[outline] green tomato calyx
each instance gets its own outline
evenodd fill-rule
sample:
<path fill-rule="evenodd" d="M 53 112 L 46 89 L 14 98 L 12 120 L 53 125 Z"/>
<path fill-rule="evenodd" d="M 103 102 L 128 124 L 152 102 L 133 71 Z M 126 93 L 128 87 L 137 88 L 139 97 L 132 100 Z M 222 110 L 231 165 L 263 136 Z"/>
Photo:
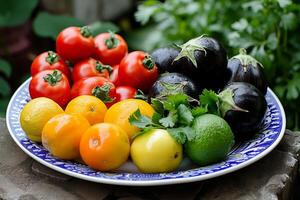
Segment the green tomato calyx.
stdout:
<path fill-rule="evenodd" d="M 59 82 L 61 81 L 62 77 L 62 73 L 59 71 L 58 70 L 54 70 L 52 74 L 47 74 L 44 78 L 43 76 L 44 81 L 48 83 L 52 86 L 54 86 Z"/>
<path fill-rule="evenodd" d="M 82 36 L 87 38 L 91 36 L 92 36 L 92 34 L 89 27 L 88 26 L 84 26 L 80 28 L 80 32 Z"/>
<path fill-rule="evenodd" d="M 104 42 L 108 49 L 112 49 L 117 47 L 120 42 L 119 39 L 116 38 L 114 32 L 110 31 L 109 32 L 110 37 L 106 39 L 105 40 Z"/>
<path fill-rule="evenodd" d="M 238 59 L 241 63 L 243 67 L 245 73 L 246 72 L 247 72 L 248 67 L 251 65 L 257 68 L 257 67 L 261 66 L 262 67 L 264 66 L 253 57 L 247 54 L 247 53 L 246 49 L 242 48 L 239 50 L 239 54 L 233 57 L 232 59 Z"/>
<path fill-rule="evenodd" d="M 225 89 L 225 90 L 218 94 L 219 100 L 218 105 L 220 112 L 221 116 L 224 117 L 229 110 L 244 112 L 248 112 L 250 111 L 241 108 L 236 105 L 233 98 L 234 98 L 234 93 L 232 89 Z"/>
<path fill-rule="evenodd" d="M 59 57 L 56 53 L 52 51 L 49 51 L 47 52 L 48 54 L 46 58 L 46 62 L 47 62 L 51 65 L 59 61 Z"/>
<path fill-rule="evenodd" d="M 202 35 L 200 36 L 192 39 L 182 45 L 178 45 L 178 46 L 181 50 L 177 57 L 175 58 L 173 62 L 178 60 L 184 57 L 191 61 L 196 68 L 198 67 L 197 64 L 197 62 L 195 56 L 195 51 L 203 51 L 206 57 L 206 50 L 203 46 L 199 44 L 198 40 L 202 38 L 203 38 L 204 35 Z"/>
<path fill-rule="evenodd" d="M 96 61 L 96 70 L 101 73 L 105 70 L 107 70 L 109 73 L 110 75 L 113 70 L 113 68 L 109 65 L 105 65 L 101 63 L 98 61 Z"/>
<path fill-rule="evenodd" d="M 147 68 L 149 70 L 153 69 L 155 64 L 155 63 L 151 57 L 150 55 L 146 55 L 142 62 L 145 68 Z"/>
<path fill-rule="evenodd" d="M 105 103 L 109 103 L 113 102 L 115 98 L 111 98 L 109 95 L 110 90 L 111 88 L 111 84 L 107 83 L 105 83 L 105 84 L 101 86 L 97 86 L 94 88 L 93 88 L 92 92 L 93 96 L 97 97 L 98 98 L 104 102 Z"/>

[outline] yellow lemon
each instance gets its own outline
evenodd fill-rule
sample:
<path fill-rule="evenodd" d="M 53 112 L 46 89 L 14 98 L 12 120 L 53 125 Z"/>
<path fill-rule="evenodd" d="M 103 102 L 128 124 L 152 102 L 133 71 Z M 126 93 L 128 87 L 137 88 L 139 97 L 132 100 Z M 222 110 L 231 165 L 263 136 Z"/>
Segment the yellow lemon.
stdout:
<path fill-rule="evenodd" d="M 80 114 L 86 118 L 92 126 L 94 124 L 103 122 L 105 114 L 107 110 L 107 108 L 103 102 L 101 100 L 94 96 L 87 95 L 83 95 L 75 98 L 69 102 L 65 110 L 66 113 L 71 114 Z"/>
<path fill-rule="evenodd" d="M 56 115 L 64 112 L 62 108 L 55 102 L 49 98 L 41 97 L 40 98 L 36 98 L 32 100 L 26 104 L 21 112 L 20 116 L 20 120 L 21 126 L 24 131 L 29 139 L 33 141 L 40 142 L 41 142 L 41 137 L 42 131 L 44 126 L 48 120 Z"/>

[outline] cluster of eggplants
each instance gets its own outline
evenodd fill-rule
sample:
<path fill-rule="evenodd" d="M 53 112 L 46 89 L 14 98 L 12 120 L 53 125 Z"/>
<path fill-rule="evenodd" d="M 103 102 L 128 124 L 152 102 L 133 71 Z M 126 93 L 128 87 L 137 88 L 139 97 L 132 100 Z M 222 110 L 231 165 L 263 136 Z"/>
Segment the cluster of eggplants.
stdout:
<path fill-rule="evenodd" d="M 171 47 L 167 48 L 160 48 L 153 51 L 151 55 L 155 61 L 160 72 L 175 72 L 183 74 L 190 78 L 193 82 L 193 83 L 197 85 L 200 90 L 205 88 L 212 89 L 216 91 L 223 88 L 228 80 L 227 71 L 227 54 L 225 49 L 218 41 L 213 38 L 201 36 L 190 40 L 184 44 L 178 47 L 180 50 Z"/>
<path fill-rule="evenodd" d="M 162 97 L 165 95 L 180 91 L 192 97 L 197 98 L 204 88 L 213 90 L 217 92 L 221 90 L 219 94 L 220 102 L 220 108 L 222 115 L 231 127 L 237 140 L 242 140 L 250 138 L 259 131 L 267 108 L 267 104 L 264 95 L 266 94 L 268 85 L 263 70 L 262 64 L 246 53 L 245 49 L 241 49 L 239 54 L 227 60 L 227 54 L 225 48 L 214 38 L 203 36 L 192 39 L 176 48 L 169 47 L 159 48 L 153 51 L 151 55 L 155 62 L 161 74 L 157 81 L 153 85 L 149 93 L 149 98 L 156 97 Z M 231 101 L 231 105 L 227 104 Z"/>

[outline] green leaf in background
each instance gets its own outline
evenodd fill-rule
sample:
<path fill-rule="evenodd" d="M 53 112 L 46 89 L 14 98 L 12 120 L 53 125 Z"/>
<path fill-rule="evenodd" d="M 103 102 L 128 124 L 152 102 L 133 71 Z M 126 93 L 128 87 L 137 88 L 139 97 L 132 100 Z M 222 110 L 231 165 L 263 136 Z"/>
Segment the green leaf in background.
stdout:
<path fill-rule="evenodd" d="M 160 3 L 159 1 L 151 0 L 147 2 L 146 5 L 144 5 L 142 4 L 138 6 L 138 12 L 135 13 L 135 17 L 137 20 L 137 21 L 141 22 L 141 24 L 145 25 L 155 13 L 156 12 L 158 11 L 159 7 L 158 3 L 159 4 Z"/>
<path fill-rule="evenodd" d="M 282 23 L 283 27 L 287 30 L 290 30 L 296 27 L 297 25 L 297 18 L 295 14 L 293 13 L 288 13 L 283 15 L 282 16 Z"/>
<path fill-rule="evenodd" d="M 1 0 L 0 3 L 0 27 L 11 27 L 16 26 L 22 24 L 28 20 L 33 10 L 37 5 L 38 4 L 38 0 Z"/>
<path fill-rule="evenodd" d="M 243 3 L 243 8 L 245 9 L 250 8 L 255 12 L 257 12 L 263 9 L 263 4 L 261 3 L 264 3 L 260 0 L 254 0 L 256 1 L 251 1 L 244 4 Z"/>
<path fill-rule="evenodd" d="M 0 95 L 3 96 L 8 96 L 10 93 L 10 87 L 6 81 L 2 78 L 0 76 Z"/>
<path fill-rule="evenodd" d="M 272 50 L 275 50 L 277 48 L 278 40 L 276 36 L 276 33 L 271 33 L 268 37 L 266 42 L 267 42 L 268 47 Z"/>
<path fill-rule="evenodd" d="M 274 88 L 275 93 L 282 97 L 285 95 L 286 87 L 281 85 L 279 85 Z"/>
<path fill-rule="evenodd" d="M 106 31 L 118 32 L 119 30 L 118 25 L 117 27 L 114 23 L 108 22 L 102 22 L 99 21 L 95 22 L 89 25 L 89 27 L 91 31 L 93 36 L 95 36 L 99 34 L 99 33 L 108 32 Z"/>
<path fill-rule="evenodd" d="M 5 113 L 8 103 L 9 103 L 9 99 L 11 98 L 8 97 L 6 98 L 1 98 L 0 101 L 0 117 L 3 117 L 4 119 L 5 115 L 6 111 Z"/>
<path fill-rule="evenodd" d="M 243 31 L 244 30 L 248 27 L 249 27 L 248 21 L 245 19 L 243 18 L 238 21 L 232 24 L 232 28 L 239 31 Z"/>
<path fill-rule="evenodd" d="M 278 0 L 279 6 L 283 8 L 287 7 L 288 5 L 292 4 L 292 1 L 290 0 Z"/>
<path fill-rule="evenodd" d="M 6 77 L 10 77 L 12 69 L 11 70 L 11 65 L 5 60 L 0 58 L 0 72 L 3 72 Z"/>
<path fill-rule="evenodd" d="M 133 49 L 137 49 L 149 52 L 150 51 L 159 46 L 163 46 L 169 44 L 170 46 L 170 43 L 165 40 L 163 32 L 154 26 L 149 26 L 144 28 L 138 29 L 129 33 L 125 35 L 125 38 L 128 43 L 130 48 Z"/>
<path fill-rule="evenodd" d="M 56 15 L 45 12 L 40 12 L 35 19 L 33 23 L 33 27 L 34 31 L 38 36 L 43 37 L 49 37 L 55 40 L 60 31 L 67 27 L 72 26 L 83 26 L 84 24 L 76 18 L 65 15 Z"/>
<path fill-rule="evenodd" d="M 292 79 L 289 80 L 287 86 L 287 92 L 286 97 L 288 100 L 292 100 L 297 99 L 300 95 L 300 73 L 295 73 L 292 78 Z"/>

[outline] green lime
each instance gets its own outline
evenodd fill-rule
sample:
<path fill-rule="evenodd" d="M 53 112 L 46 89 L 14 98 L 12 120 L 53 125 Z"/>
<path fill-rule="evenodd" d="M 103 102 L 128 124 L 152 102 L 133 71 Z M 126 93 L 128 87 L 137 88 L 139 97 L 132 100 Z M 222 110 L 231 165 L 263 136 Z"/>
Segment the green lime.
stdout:
<path fill-rule="evenodd" d="M 210 114 L 206 114 L 196 118 L 194 122 L 193 127 L 196 133 L 196 137 L 192 141 L 188 141 L 185 145 L 185 149 L 188 156 L 191 160 L 197 164 L 202 166 L 206 165 L 223 160 L 227 155 L 232 147 L 234 143 L 234 136 L 232 132 L 230 127 L 225 120 L 218 116 Z"/>

